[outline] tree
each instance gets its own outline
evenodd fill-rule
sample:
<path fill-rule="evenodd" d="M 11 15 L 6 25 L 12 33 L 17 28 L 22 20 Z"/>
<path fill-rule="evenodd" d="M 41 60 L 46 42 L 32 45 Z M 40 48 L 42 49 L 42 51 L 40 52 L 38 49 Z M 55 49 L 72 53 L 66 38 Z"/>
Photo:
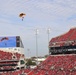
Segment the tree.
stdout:
<path fill-rule="evenodd" d="M 25 64 L 28 66 L 32 65 L 36 65 L 36 63 L 34 61 L 33 63 L 31 59 L 28 59 L 27 63 Z"/>
<path fill-rule="evenodd" d="M 47 55 L 43 56 L 46 58 L 49 56 Z"/>

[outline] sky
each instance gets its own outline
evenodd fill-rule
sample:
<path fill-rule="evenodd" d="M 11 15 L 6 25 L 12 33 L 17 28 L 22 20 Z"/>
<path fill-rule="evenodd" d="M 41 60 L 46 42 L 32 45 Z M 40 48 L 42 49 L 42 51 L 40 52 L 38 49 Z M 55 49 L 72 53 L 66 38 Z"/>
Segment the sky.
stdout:
<path fill-rule="evenodd" d="M 38 31 L 39 31 L 37 36 L 38 56 L 43 56 L 48 54 L 48 36 L 47 31 L 50 27 L 49 40 L 49 41 L 54 37 L 62 34 L 68 31 L 69 31 L 70 28 L 76 27 L 76 0 L 1 0 L 0 5 L 0 36 L 20 36 L 23 42 L 24 46 L 24 51 L 25 57 L 37 56 L 36 55 L 36 29 L 38 29 Z M 22 22 L 22 18 L 19 17 L 20 12 L 21 13 L 25 13 L 26 15 L 23 20 Z"/>

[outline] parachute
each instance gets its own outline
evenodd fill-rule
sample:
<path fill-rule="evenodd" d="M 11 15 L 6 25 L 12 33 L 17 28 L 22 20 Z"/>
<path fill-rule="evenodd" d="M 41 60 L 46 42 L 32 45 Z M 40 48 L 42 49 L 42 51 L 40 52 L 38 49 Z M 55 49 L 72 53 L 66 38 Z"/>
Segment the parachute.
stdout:
<path fill-rule="evenodd" d="M 21 13 L 20 12 L 19 17 L 22 18 L 22 22 L 24 18 L 25 15 L 26 17 L 26 14 L 25 13 Z"/>
<path fill-rule="evenodd" d="M 0 43 L 1 42 L 5 40 L 9 40 L 9 38 L 8 37 L 4 37 L 0 39 Z M 8 45 L 6 43 L 5 41 L 5 45 Z"/>
<path fill-rule="evenodd" d="M 5 37 L 0 40 L 0 41 L 7 40 L 8 40 L 8 37 Z"/>

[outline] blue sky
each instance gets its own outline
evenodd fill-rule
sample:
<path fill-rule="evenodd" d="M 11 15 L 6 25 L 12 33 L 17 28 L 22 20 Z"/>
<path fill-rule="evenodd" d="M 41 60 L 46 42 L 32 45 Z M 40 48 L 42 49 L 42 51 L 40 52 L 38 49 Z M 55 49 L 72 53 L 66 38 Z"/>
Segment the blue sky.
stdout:
<path fill-rule="evenodd" d="M 17 35 L 21 36 L 21 38 L 23 42 L 25 49 L 25 51 L 24 52 L 26 57 L 28 57 L 28 54 L 29 53 L 31 54 L 29 56 L 36 56 L 36 41 L 35 30 L 38 29 L 39 29 L 38 40 L 38 54 L 39 56 L 43 56 L 47 54 L 48 54 L 48 40 L 47 29 L 50 28 L 51 28 L 50 35 L 50 40 L 53 37 L 57 36 L 66 32 L 71 28 L 74 27 L 76 27 L 76 0 L 1 0 L 0 5 L 0 36 L 13 36 Z M 19 14 L 22 12 L 24 12 L 26 15 L 23 21 L 21 19 L 19 16 Z M 28 50 L 29 48 L 30 51 L 28 52 Z"/>

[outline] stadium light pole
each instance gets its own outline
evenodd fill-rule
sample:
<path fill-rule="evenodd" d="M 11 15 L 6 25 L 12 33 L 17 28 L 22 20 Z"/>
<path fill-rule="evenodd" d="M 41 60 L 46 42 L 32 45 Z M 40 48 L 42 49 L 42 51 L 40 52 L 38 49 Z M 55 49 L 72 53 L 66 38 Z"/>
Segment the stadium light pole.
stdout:
<path fill-rule="evenodd" d="M 38 65 L 38 35 L 39 31 L 40 30 L 36 29 L 36 53 L 37 63 Z"/>
<path fill-rule="evenodd" d="M 48 54 L 50 54 L 49 49 L 49 40 L 50 30 L 52 29 L 48 28 L 47 30 L 48 38 Z"/>

